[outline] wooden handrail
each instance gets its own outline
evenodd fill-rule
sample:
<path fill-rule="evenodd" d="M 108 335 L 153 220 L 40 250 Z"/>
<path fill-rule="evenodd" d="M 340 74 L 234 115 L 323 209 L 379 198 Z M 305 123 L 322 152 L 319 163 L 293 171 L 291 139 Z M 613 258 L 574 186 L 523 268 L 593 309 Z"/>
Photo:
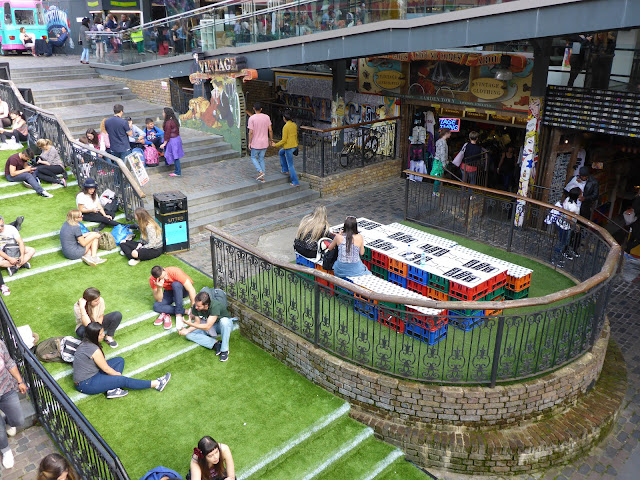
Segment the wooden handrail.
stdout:
<path fill-rule="evenodd" d="M 386 121 L 397 120 L 402 117 L 396 116 L 397 117 L 392 117 L 364 122 L 359 123 L 355 124 L 345 125 L 344 126 L 321 130 L 311 127 L 301 126 L 300 129 L 303 130 L 315 131 L 325 133 L 359 127 L 361 126 L 384 122 Z"/>
<path fill-rule="evenodd" d="M 97 150 L 75 140 L 74 139 L 64 121 L 56 114 L 43 109 L 25 101 L 19 90 L 11 80 L 6 80 L 0 79 L 0 82 L 8 84 L 22 105 L 26 105 L 39 113 L 52 117 L 58 122 L 67 138 L 71 143 L 79 147 L 101 155 L 107 158 L 114 163 L 118 165 L 123 174 L 129 181 L 132 187 L 141 198 L 145 198 L 147 196 L 139 186 L 137 181 L 121 159 L 105 152 Z"/>

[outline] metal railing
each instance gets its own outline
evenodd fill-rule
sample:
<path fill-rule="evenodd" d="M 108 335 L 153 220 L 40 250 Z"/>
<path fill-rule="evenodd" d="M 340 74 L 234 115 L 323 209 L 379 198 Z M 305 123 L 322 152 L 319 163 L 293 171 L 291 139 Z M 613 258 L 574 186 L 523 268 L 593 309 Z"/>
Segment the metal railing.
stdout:
<path fill-rule="evenodd" d="M 129 476 L 115 453 L 104 440 L 23 342 L 4 302 L 0 298 L 0 338 L 6 345 L 10 354 L 17 364 L 22 376 L 28 387 L 28 394 L 34 407 L 38 420 L 82 479 L 128 480 Z"/>
<path fill-rule="evenodd" d="M 307 126 L 300 127 L 303 159 L 303 172 L 322 177 L 338 173 L 345 170 L 362 167 L 396 157 L 396 133 L 400 116 L 386 119 L 375 120 L 323 130 Z"/>
<path fill-rule="evenodd" d="M 563 271 L 581 281 L 579 285 L 541 297 L 502 301 L 498 298 L 472 301 L 409 300 L 405 297 L 377 294 L 323 272 L 281 262 L 210 226 L 214 285 L 225 290 L 228 296 L 284 327 L 317 346 L 345 360 L 372 370 L 411 380 L 447 384 L 477 384 L 494 386 L 498 383 L 518 381 L 552 371 L 577 359 L 592 347 L 601 334 L 612 280 L 620 258 L 620 248 L 606 231 L 581 217 L 561 210 L 571 227 L 562 234 L 544 222 L 554 206 L 508 193 L 424 175 L 427 180 L 440 180 L 439 196 L 433 196 L 433 183 L 407 181 L 405 196 L 405 219 L 488 243 L 505 250 L 522 254 Z M 515 228 L 516 201 L 524 201 L 524 208 L 516 210 L 526 217 L 525 227 Z M 569 258 L 569 237 L 573 241 L 579 257 Z M 420 313 L 415 306 L 436 309 L 432 312 Z"/>
<path fill-rule="evenodd" d="M 204 52 L 226 47 L 250 45 L 295 37 L 300 37 L 319 32 L 346 29 L 356 26 L 390 20 L 409 19 L 519 0 L 466 0 L 462 2 L 451 0 L 440 0 L 429 2 L 412 2 L 412 6 L 404 2 L 397 2 L 391 6 L 371 0 L 352 2 L 332 2 L 330 7 L 326 2 L 315 0 L 294 0 L 276 5 L 262 1 L 240 0 L 225 1 L 121 31 L 105 32 L 89 32 L 92 39 L 90 47 L 97 63 L 127 65 L 155 60 L 159 58 L 183 55 L 197 49 Z M 237 13 L 241 7 L 242 13 Z"/>
<path fill-rule="evenodd" d="M 115 193 L 119 206 L 124 212 L 127 220 L 133 220 L 135 209 L 143 206 L 144 193 L 129 170 L 121 159 L 102 151 L 97 150 L 75 140 L 61 118 L 56 114 L 45 110 L 26 102 L 13 82 L 0 79 L 0 97 L 7 102 L 10 108 L 19 110 L 23 112 L 29 126 L 29 144 L 40 138 L 47 138 L 51 141 L 59 153 L 66 166 L 70 167 L 80 186 L 87 177 L 95 178 L 100 192 L 109 189 Z"/>

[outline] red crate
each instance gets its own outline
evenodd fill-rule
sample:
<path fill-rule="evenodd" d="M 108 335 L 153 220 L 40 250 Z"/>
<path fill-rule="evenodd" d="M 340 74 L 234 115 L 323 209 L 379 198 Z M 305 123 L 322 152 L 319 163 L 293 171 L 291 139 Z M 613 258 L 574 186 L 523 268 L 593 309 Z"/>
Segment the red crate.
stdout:
<path fill-rule="evenodd" d="M 389 264 L 388 268 L 389 272 L 405 278 L 407 277 L 407 273 L 408 265 L 403 261 L 390 258 L 389 257 Z"/>
<path fill-rule="evenodd" d="M 372 270 L 372 266 L 371 261 L 365 260 L 363 260 L 363 263 L 370 272 Z"/>
<path fill-rule="evenodd" d="M 495 276 L 488 280 L 489 287 L 489 291 L 492 291 L 502 287 L 506 285 L 507 281 L 507 276 L 506 272 L 501 272 L 501 273 Z"/>
<path fill-rule="evenodd" d="M 422 328 L 431 329 L 437 328 L 447 324 L 448 323 L 447 316 L 447 311 L 443 310 L 439 315 L 433 316 L 427 315 L 423 313 L 417 311 L 408 306 L 407 307 L 407 321 Z"/>
<path fill-rule="evenodd" d="M 388 327 L 395 331 L 400 333 L 404 333 L 405 328 L 405 324 L 403 320 L 399 318 L 392 314 L 393 312 L 387 310 L 383 308 L 378 308 L 378 321 L 379 323 Z"/>
<path fill-rule="evenodd" d="M 529 287 L 531 283 L 531 274 L 529 274 L 520 278 L 516 278 L 511 276 L 507 276 L 506 287 L 507 289 L 515 292 L 519 292 Z"/>
<path fill-rule="evenodd" d="M 385 254 L 382 253 L 375 250 L 372 250 L 372 255 L 371 264 L 374 265 L 381 267 L 387 270 L 388 270 L 389 266 L 389 257 Z"/>
<path fill-rule="evenodd" d="M 466 301 L 473 301 L 478 300 L 488 294 L 489 290 L 489 286 L 486 281 L 477 286 L 472 288 L 451 281 L 449 291 L 449 296 L 459 300 Z"/>
<path fill-rule="evenodd" d="M 334 286 L 333 283 L 318 277 L 315 277 L 316 283 L 317 283 L 326 287 L 330 290 L 334 290 Z M 323 269 L 321 265 L 317 264 L 315 268 L 315 269 L 325 273 L 333 275 L 333 270 L 326 271 L 328 270 Z"/>
<path fill-rule="evenodd" d="M 407 280 L 407 289 L 413 292 L 424 296 L 428 296 L 427 293 L 428 288 L 427 286 L 411 280 Z"/>
<path fill-rule="evenodd" d="M 431 299 L 439 301 L 448 301 L 449 299 L 449 295 L 436 289 L 429 287 L 427 287 L 426 291 L 425 296 Z"/>

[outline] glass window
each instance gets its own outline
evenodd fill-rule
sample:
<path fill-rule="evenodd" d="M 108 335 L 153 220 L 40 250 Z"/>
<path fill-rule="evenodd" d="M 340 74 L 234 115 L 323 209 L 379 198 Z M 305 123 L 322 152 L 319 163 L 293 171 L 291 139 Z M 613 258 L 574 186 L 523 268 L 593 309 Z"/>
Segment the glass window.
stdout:
<path fill-rule="evenodd" d="M 35 18 L 33 10 L 20 10 L 16 9 L 14 12 L 16 23 L 18 25 L 35 25 Z"/>
<path fill-rule="evenodd" d="M 37 5 L 36 3 L 36 11 L 38 23 L 40 25 L 45 25 L 44 13 L 42 4 L 38 3 Z"/>
<path fill-rule="evenodd" d="M 4 3 L 4 24 L 6 25 L 10 25 L 13 23 L 12 18 L 11 11 L 11 7 L 9 3 Z"/>

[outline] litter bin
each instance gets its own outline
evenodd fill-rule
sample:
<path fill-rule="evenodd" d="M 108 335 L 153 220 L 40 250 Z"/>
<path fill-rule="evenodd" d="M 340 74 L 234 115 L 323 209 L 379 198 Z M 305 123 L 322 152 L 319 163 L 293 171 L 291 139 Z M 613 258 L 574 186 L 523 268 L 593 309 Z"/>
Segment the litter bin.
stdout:
<path fill-rule="evenodd" d="M 162 227 L 163 247 L 163 251 L 167 253 L 184 251 L 190 249 L 188 219 L 187 198 L 184 194 L 178 191 L 172 191 L 154 194 L 154 209 L 156 219 Z"/>

